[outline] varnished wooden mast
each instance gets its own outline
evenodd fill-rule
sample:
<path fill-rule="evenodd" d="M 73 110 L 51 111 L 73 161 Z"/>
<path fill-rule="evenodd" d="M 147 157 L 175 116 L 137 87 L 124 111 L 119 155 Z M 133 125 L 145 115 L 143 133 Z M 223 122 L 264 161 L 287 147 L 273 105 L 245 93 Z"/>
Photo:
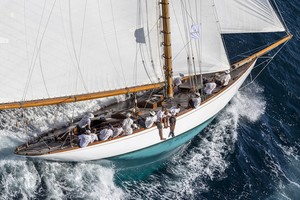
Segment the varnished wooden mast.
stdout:
<path fill-rule="evenodd" d="M 153 89 L 160 88 L 164 86 L 164 83 L 155 83 L 157 84 L 152 84 L 140 86 L 132 87 L 121 89 L 109 91 L 100 92 L 85 94 L 71 96 L 67 96 L 55 98 L 43 99 L 29 101 L 19 102 L 14 102 L 10 103 L 0 104 L 0 110 L 8 109 L 23 108 L 42 106 L 46 106 L 51 105 L 67 103 L 82 101 L 95 99 L 100 98 L 113 96 L 131 93 L 150 90 Z"/>
<path fill-rule="evenodd" d="M 172 60 L 171 47 L 170 24 L 169 5 L 169 0 L 163 0 L 161 1 L 162 9 L 163 29 L 164 39 L 164 44 L 163 42 L 164 48 L 164 52 L 165 64 L 164 66 L 165 76 L 167 83 L 167 97 L 169 98 L 173 98 L 173 84 L 172 73 L 173 75 L 172 66 Z"/>
<path fill-rule="evenodd" d="M 270 51 L 274 49 L 280 45 L 286 42 L 292 38 L 292 36 L 293 35 L 289 34 L 287 36 L 283 38 L 269 46 L 258 52 L 240 61 L 234 64 L 233 67 L 235 69 L 240 67 L 247 63 L 251 62 L 251 61 L 260 57 L 264 55 Z"/>

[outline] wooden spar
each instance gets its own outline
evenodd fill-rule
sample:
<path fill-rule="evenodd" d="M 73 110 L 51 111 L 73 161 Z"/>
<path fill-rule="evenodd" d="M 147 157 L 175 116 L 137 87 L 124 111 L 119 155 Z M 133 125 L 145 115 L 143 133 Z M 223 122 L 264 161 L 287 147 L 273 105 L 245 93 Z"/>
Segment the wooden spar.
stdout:
<path fill-rule="evenodd" d="M 160 88 L 164 86 L 164 83 L 155 83 L 157 84 L 152 84 L 140 86 L 132 87 L 121 89 L 109 91 L 98 92 L 86 94 L 77 95 L 71 96 L 67 96 L 54 98 L 35 100 L 20 102 L 16 102 L 0 104 L 0 110 L 8 109 L 23 108 L 45 106 L 58 104 L 75 102 L 89 100 L 100 98 L 113 96 L 131 93 L 150 90 Z"/>
<path fill-rule="evenodd" d="M 253 60 L 258 58 L 262 56 L 275 48 L 291 39 L 293 36 L 290 34 L 288 34 L 288 35 L 276 42 L 260 51 L 240 61 L 234 64 L 233 65 L 233 69 L 239 68 L 239 67 L 252 61 Z"/>
<path fill-rule="evenodd" d="M 165 59 L 164 70 L 167 83 L 167 97 L 169 98 L 173 98 L 173 84 L 172 73 L 173 75 L 172 66 L 172 56 L 171 49 L 170 24 L 169 5 L 169 0 L 163 0 L 161 1 L 162 9 L 163 29 L 164 36 L 164 40 L 163 44 L 164 48 L 164 57 Z"/>

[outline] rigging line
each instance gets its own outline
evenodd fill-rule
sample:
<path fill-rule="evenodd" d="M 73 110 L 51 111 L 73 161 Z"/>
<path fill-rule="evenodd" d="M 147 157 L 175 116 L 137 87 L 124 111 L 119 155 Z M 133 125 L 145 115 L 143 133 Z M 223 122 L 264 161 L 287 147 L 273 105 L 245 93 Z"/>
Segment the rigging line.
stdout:
<path fill-rule="evenodd" d="M 24 12 L 23 10 L 24 14 L 24 31 L 25 35 L 24 33 L 25 39 L 26 53 L 27 65 L 29 71 L 30 69 L 29 56 L 28 41 L 27 29 L 26 14 L 26 0 L 23 0 L 24 6 Z"/>
<path fill-rule="evenodd" d="M 286 23 L 283 17 L 282 16 L 282 15 L 277 4 L 276 0 L 273 0 L 273 1 L 275 5 L 275 9 L 276 7 L 275 11 L 276 9 L 278 14 L 279 13 L 282 23 L 283 21 L 284 27 L 285 27 L 288 34 L 290 34 L 290 32 L 287 25 L 286 24 Z"/>
<path fill-rule="evenodd" d="M 40 68 L 43 81 L 44 85 L 48 98 L 50 98 L 50 97 L 47 87 L 45 79 L 42 65 L 41 56 L 41 52 L 39 52 L 39 64 Z"/>
<path fill-rule="evenodd" d="M 137 85 L 137 72 L 138 58 L 138 54 L 140 46 L 140 45 L 137 41 L 136 44 L 136 50 L 135 61 L 134 65 L 133 78 L 133 85 Z M 140 6 L 141 2 L 139 1 L 138 1 L 136 9 L 137 16 L 136 21 L 136 28 L 140 27 L 141 25 L 141 13 L 140 8 L 141 10 L 141 4 Z"/>
<path fill-rule="evenodd" d="M 82 23 L 82 29 L 81 38 L 79 52 L 79 64 L 81 60 L 81 55 L 83 42 L 83 38 L 85 26 L 86 13 L 87 9 L 87 0 L 85 2 L 84 15 Z"/>
<path fill-rule="evenodd" d="M 65 43 L 66 47 L 68 51 L 68 53 L 70 57 L 71 63 L 72 61 L 72 65 L 75 69 L 77 73 L 76 61 L 74 61 L 71 50 L 70 49 L 67 39 L 66 26 L 65 28 L 63 13 L 62 8 L 61 1 L 59 1 L 60 11 L 61 22 L 63 30 Z M 78 77 L 76 77 L 75 86 L 75 91 L 77 94 L 78 84 Z M 71 80 L 73 80 L 72 77 Z"/>
<path fill-rule="evenodd" d="M 72 45 L 73 48 L 72 48 L 74 55 L 75 59 L 78 72 L 84 88 L 87 93 L 88 93 L 88 90 L 82 74 L 79 61 L 77 55 L 76 51 L 75 46 L 74 36 L 72 23 L 71 8 L 71 0 L 69 0 L 69 4 L 68 2 L 69 8 L 69 19 L 70 33 Z"/>
<path fill-rule="evenodd" d="M 267 63 L 263 68 L 254 78 L 251 82 L 240 88 L 241 89 L 242 89 L 248 86 L 254 82 L 258 77 L 265 69 L 270 63 L 274 58 L 281 50 L 287 43 L 289 41 L 286 41 L 277 51 L 268 61 Z"/>
<path fill-rule="evenodd" d="M 190 20 L 191 18 L 192 23 L 195 23 L 192 17 L 188 11 L 187 10 L 187 6 L 185 6 L 187 5 L 183 6 L 184 10 L 187 15 L 185 16 L 189 16 Z M 187 2 L 190 4 L 190 1 Z M 182 1 L 184 0 L 180 0 Z M 183 3 L 182 5 L 184 5 Z"/>
<path fill-rule="evenodd" d="M 178 53 L 174 56 L 173 55 L 172 61 L 173 61 L 179 56 L 182 51 L 187 49 L 186 46 L 188 46 L 191 42 L 191 40 L 189 40 Z"/>
<path fill-rule="evenodd" d="M 54 2 L 51 9 L 49 16 L 46 23 L 45 28 L 42 34 L 41 39 L 38 46 L 37 53 L 35 56 L 34 61 L 32 67 L 31 73 L 29 78 L 29 82 L 28 82 L 26 90 L 24 92 L 23 96 L 24 96 L 23 100 L 25 100 L 27 92 L 28 92 L 29 83 L 31 79 L 33 73 L 34 67 L 36 63 L 37 58 L 40 51 L 43 40 L 48 26 L 50 19 L 52 15 L 52 13 L 54 9 L 55 3 L 56 5 L 56 0 L 54 0 Z"/>
<path fill-rule="evenodd" d="M 159 3 L 160 0 L 157 0 L 156 3 L 156 8 L 157 12 L 156 15 L 158 18 L 156 28 L 157 36 L 158 40 L 158 44 L 157 46 L 159 55 L 162 55 L 163 54 L 162 49 L 162 40 L 163 42 L 162 34 L 162 28 L 161 11 L 161 7 Z M 162 60 L 164 58 L 161 56 L 160 56 L 159 61 L 160 71 L 161 75 L 162 75 L 164 74 L 163 67 L 162 68 L 163 64 Z M 163 75 L 162 78 L 163 76 L 163 80 L 165 81 L 165 77 Z"/>
<path fill-rule="evenodd" d="M 230 63 L 229 63 L 230 61 L 227 48 L 225 44 L 225 40 L 223 35 L 221 33 L 221 27 L 220 22 L 218 16 L 218 14 L 216 8 L 215 2 L 216 1 L 212 0 L 213 5 L 212 5 L 215 17 L 218 30 L 220 35 L 224 50 L 225 50 L 225 52 L 228 64 L 229 64 L 229 70 L 230 68 Z"/>
<path fill-rule="evenodd" d="M 177 26 L 179 30 L 180 36 L 183 43 L 184 43 L 184 39 L 182 34 L 182 30 L 180 28 L 179 22 L 176 14 L 174 6 L 173 1 L 169 2 L 171 3 L 173 12 L 174 14 L 175 19 Z M 186 53 L 187 55 L 187 51 L 186 49 Z"/>
<path fill-rule="evenodd" d="M 118 56 L 120 60 L 120 64 L 121 70 L 123 77 L 125 85 L 126 87 L 126 83 L 125 76 L 123 68 L 122 59 L 120 52 L 119 44 L 117 34 L 115 22 L 115 19 L 113 9 L 112 1 L 110 1 L 111 11 L 111 12 L 113 19 L 113 24 L 115 36 L 116 44 L 118 52 Z"/>
<path fill-rule="evenodd" d="M 191 41 L 189 40 L 191 39 L 189 34 L 188 33 L 190 27 L 187 25 L 191 24 L 189 22 L 189 17 L 186 16 L 190 16 L 187 9 L 187 5 L 186 4 L 182 6 L 186 9 L 183 9 L 185 14 L 185 20 L 186 26 L 184 27 L 186 27 L 185 31 L 186 33 L 186 37 L 187 41 Z M 193 75 L 193 71 L 192 66 L 193 68 L 192 62 L 193 64 L 192 59 L 193 59 L 192 46 L 192 42 L 188 43 L 190 44 L 188 49 L 189 49 L 188 67 L 189 75 L 191 76 Z M 193 87 L 195 86 L 195 83 L 193 78 L 191 78 L 190 86 Z M 185 3 L 187 3 L 186 1 Z"/>
<path fill-rule="evenodd" d="M 139 42 L 136 46 L 136 51 L 139 51 L 140 53 L 142 63 L 145 71 L 151 83 L 153 83 L 153 80 L 151 78 L 149 71 L 148 72 L 147 62 L 145 62 L 145 57 L 142 44 L 140 43 Z M 138 17 L 137 18 L 137 27 L 142 27 L 143 17 L 143 13 L 141 2 L 139 2 L 137 8 Z M 148 17 L 147 15 L 147 30 L 149 31 Z M 136 80 L 135 85 L 137 85 L 137 74 L 136 76 Z M 148 14 L 147 6 L 146 4 L 146 12 Z M 149 40 L 149 44 L 150 44 L 150 40 Z M 137 71 L 137 67 L 136 65 L 136 69 Z M 145 52 L 149 53 L 147 51 Z M 147 2 L 145 2 L 146 3 L 147 5 Z M 147 48 L 145 49 L 147 50 Z M 148 38 L 149 39 L 149 36 Z"/>
<path fill-rule="evenodd" d="M 103 22 L 101 15 L 100 2 L 100 0 L 98 0 L 97 3 L 99 17 L 101 29 L 102 35 L 103 33 L 103 38 L 104 38 L 103 40 L 105 44 L 107 51 L 108 54 L 112 64 L 117 75 L 118 73 L 119 75 L 119 73 L 115 64 L 114 65 L 114 60 L 109 49 L 109 46 L 107 42 L 108 41 L 105 35 L 104 29 Z M 126 87 L 126 81 L 124 76 L 121 78 L 123 78 L 123 82 Z"/>
<path fill-rule="evenodd" d="M 25 101 L 27 91 L 28 91 L 29 84 L 31 77 L 32 72 L 34 67 L 32 63 L 33 63 L 34 58 L 36 50 L 38 43 L 38 38 L 40 34 L 40 32 L 42 21 L 45 11 L 46 4 L 46 0 L 44 2 L 44 4 L 41 17 L 40 20 L 40 21 L 37 34 L 36 37 L 34 48 L 33 54 L 31 60 L 29 68 L 29 71 L 25 85 L 24 92 L 23 91 L 22 101 Z"/>
<path fill-rule="evenodd" d="M 190 64 L 191 66 L 190 59 L 190 49 L 189 45 L 191 41 L 189 39 L 187 33 L 188 27 L 187 29 L 187 24 L 186 20 L 187 20 L 186 14 L 183 8 L 184 6 L 184 2 L 181 0 L 181 9 L 183 20 L 184 29 L 185 37 L 186 45 L 184 46 L 186 46 L 187 62 L 188 71 L 188 75 L 191 75 L 190 70 Z M 176 54 L 175 59 L 177 56 Z M 179 53 L 178 54 L 179 56 Z"/>
<path fill-rule="evenodd" d="M 149 16 L 148 5 L 148 1 L 145 1 L 146 7 L 146 11 L 147 27 L 147 35 L 149 47 L 149 53 L 148 52 L 147 50 L 147 54 L 149 54 L 150 52 L 150 56 L 148 55 L 150 58 L 151 66 L 157 79 L 159 79 L 158 75 L 156 71 L 155 66 L 153 59 L 153 55 L 151 41 L 150 33 L 152 32 L 152 28 L 150 31 L 149 26 Z M 147 44 L 146 42 L 146 46 L 148 46 Z M 147 49 L 148 51 L 148 48 Z"/>
<path fill-rule="evenodd" d="M 139 49 L 142 61 L 143 66 L 146 73 L 151 83 L 155 83 L 154 82 L 151 78 L 150 74 L 148 70 L 147 63 L 145 63 L 145 61 L 144 57 L 145 57 L 143 52 L 142 47 L 143 46 L 139 45 Z"/>
<path fill-rule="evenodd" d="M 232 58 L 230 59 L 232 60 L 238 57 L 244 56 L 244 54 L 246 54 L 245 56 L 249 57 L 246 55 L 249 53 L 257 51 L 262 49 L 266 47 L 272 45 L 270 44 L 274 44 L 271 42 L 269 43 L 265 44 L 267 45 L 260 46 L 256 48 L 250 50 L 239 54 L 235 56 Z"/>
<path fill-rule="evenodd" d="M 198 79 L 196 75 L 197 74 L 196 71 L 195 59 L 193 47 L 193 43 L 191 43 L 192 60 L 193 62 L 194 78 L 195 83 L 194 88 L 195 86 L 195 89 L 198 84 Z M 192 13 L 191 2 L 192 1 L 187 2 L 189 3 L 189 7 L 190 13 Z M 191 23 L 193 24 L 197 23 L 197 12 L 196 12 L 196 21 L 195 23 Z M 192 39 L 190 34 L 189 33 L 190 39 Z M 194 22 L 194 20 L 192 17 L 192 22 Z M 196 47 L 196 41 L 194 41 L 195 45 Z M 197 52 L 197 46 L 196 48 L 196 54 Z M 197 8 L 195 5 L 196 9 L 196 11 L 197 11 Z"/>
<path fill-rule="evenodd" d="M 202 6 L 202 1 L 200 1 L 200 6 L 199 4 L 200 12 L 200 16 L 199 18 L 198 11 L 197 0 L 195 0 L 197 17 L 197 23 L 199 23 L 198 19 L 199 20 L 200 18 L 200 31 L 199 29 L 200 38 L 199 38 L 196 46 L 198 54 L 199 67 L 200 75 L 200 85 L 201 89 L 200 92 L 202 96 L 203 83 L 202 68 L 202 55 L 203 57 L 202 50 L 202 16 L 201 18 L 202 14 L 201 10 Z"/>

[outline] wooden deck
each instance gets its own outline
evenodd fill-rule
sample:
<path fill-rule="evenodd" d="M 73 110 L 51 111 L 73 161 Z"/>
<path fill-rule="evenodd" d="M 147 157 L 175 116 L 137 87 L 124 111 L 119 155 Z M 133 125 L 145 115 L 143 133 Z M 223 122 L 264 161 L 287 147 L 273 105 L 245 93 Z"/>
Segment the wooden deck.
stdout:
<path fill-rule="evenodd" d="M 120 125 L 125 117 L 126 112 L 132 112 L 132 118 L 136 121 L 139 119 L 145 119 L 151 110 L 157 111 L 161 109 L 162 104 L 168 109 L 180 103 L 181 107 L 180 115 L 188 112 L 193 109 L 186 109 L 188 105 L 188 101 L 193 93 L 189 92 L 194 88 L 201 89 L 200 82 L 197 86 L 192 86 L 190 80 L 182 84 L 180 92 L 174 95 L 174 98 L 163 101 L 161 100 L 161 96 L 163 96 L 163 89 L 145 92 L 142 96 L 138 98 L 138 107 L 135 107 L 133 98 L 126 101 L 108 106 L 94 113 L 95 117 L 92 122 L 92 128 L 96 128 L 98 133 L 102 128 L 106 127 L 109 123 L 116 127 Z M 48 154 L 56 153 L 80 148 L 78 145 L 78 140 L 74 129 L 80 119 L 75 123 L 69 125 L 69 126 L 53 130 L 43 134 L 36 138 L 33 138 L 28 144 L 24 144 L 16 148 L 15 153 L 21 155 L 31 155 L 29 156 Z M 211 95 L 201 95 L 202 104 L 216 97 L 232 84 L 248 69 L 253 62 L 251 62 L 231 72 L 232 79 L 229 83 L 227 87 L 217 87 Z M 209 79 L 215 78 L 215 74 L 202 75 L 204 78 Z M 97 141 L 88 146 L 96 145 L 107 141 Z M 144 130 L 144 128 L 139 128 L 132 133 L 134 134 Z M 125 136 L 118 136 L 112 140 L 115 140 Z M 106 121 L 101 120 L 105 117 Z"/>

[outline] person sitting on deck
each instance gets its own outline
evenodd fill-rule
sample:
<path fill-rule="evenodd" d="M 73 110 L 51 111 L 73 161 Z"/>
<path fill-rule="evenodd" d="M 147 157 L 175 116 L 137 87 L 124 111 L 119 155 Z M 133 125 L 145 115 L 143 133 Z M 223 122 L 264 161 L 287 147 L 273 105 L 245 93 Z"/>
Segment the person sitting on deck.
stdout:
<path fill-rule="evenodd" d="M 177 105 L 170 108 L 170 112 L 172 116 L 176 116 L 180 111 L 181 104 L 177 104 Z"/>
<path fill-rule="evenodd" d="M 227 86 L 229 82 L 231 79 L 230 70 L 226 70 L 225 72 L 226 73 L 222 75 L 219 80 L 220 80 L 222 87 L 223 87 Z"/>
<path fill-rule="evenodd" d="M 107 127 L 109 128 L 105 128 L 100 131 L 98 135 L 98 136 L 101 141 L 105 141 L 109 139 L 113 136 L 113 131 L 112 126 Z"/>
<path fill-rule="evenodd" d="M 91 128 L 91 119 L 95 117 L 94 116 L 92 113 L 89 113 L 83 117 L 79 122 L 77 126 L 78 134 L 78 135 L 82 134 L 86 132 L 86 130 L 90 130 Z"/>
<path fill-rule="evenodd" d="M 199 107 L 201 103 L 201 97 L 199 93 L 197 92 L 195 92 L 194 95 L 195 96 L 191 98 L 188 103 L 188 108 L 194 108 L 194 109 Z"/>
<path fill-rule="evenodd" d="M 157 120 L 157 116 L 155 115 L 155 111 L 150 111 L 150 116 L 147 117 L 145 121 L 145 128 L 151 128 L 153 125 Z"/>
<path fill-rule="evenodd" d="M 116 127 L 113 127 L 113 134 L 112 138 L 115 138 L 123 134 L 124 132 L 123 128 L 120 126 Z"/>
<path fill-rule="evenodd" d="M 173 87 L 174 93 L 176 93 L 180 92 L 180 88 L 178 87 L 183 83 L 183 79 L 184 75 L 185 74 L 179 73 L 179 77 L 174 78 L 173 82 L 174 88 Z"/>
<path fill-rule="evenodd" d="M 164 128 L 167 128 L 168 126 L 168 119 L 169 115 L 168 117 L 168 112 L 166 108 L 164 107 L 162 107 L 161 110 L 160 109 L 157 113 L 157 121 L 161 121 L 164 125 Z"/>
<path fill-rule="evenodd" d="M 129 113 L 126 114 L 126 120 L 125 118 L 122 124 L 122 127 L 124 131 L 124 135 L 129 135 L 133 133 L 133 129 L 132 126 L 134 122 L 133 121 L 130 117 L 131 117 L 131 114 Z"/>
<path fill-rule="evenodd" d="M 204 89 L 204 92 L 209 95 L 212 94 L 213 90 L 216 88 L 216 84 L 213 79 L 209 82 L 207 83 L 206 84 L 206 85 Z"/>
<path fill-rule="evenodd" d="M 98 141 L 98 137 L 96 133 L 98 131 L 94 128 L 93 128 L 91 133 L 88 129 L 86 132 L 89 133 L 87 134 L 91 136 L 91 140 L 92 144 L 94 141 Z"/>
<path fill-rule="evenodd" d="M 89 131 L 88 129 L 85 133 L 78 136 L 79 142 L 79 146 L 82 148 L 87 147 L 89 143 L 93 143 L 95 139 L 94 137 L 90 135 L 91 133 L 90 129 Z"/>

